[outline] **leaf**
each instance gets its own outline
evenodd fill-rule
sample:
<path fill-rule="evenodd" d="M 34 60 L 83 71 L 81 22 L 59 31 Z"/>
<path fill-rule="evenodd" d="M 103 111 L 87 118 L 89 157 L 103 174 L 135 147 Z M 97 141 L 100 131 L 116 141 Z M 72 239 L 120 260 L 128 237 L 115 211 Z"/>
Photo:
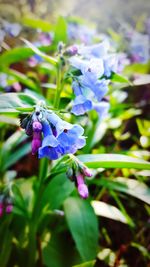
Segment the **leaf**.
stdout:
<path fill-rule="evenodd" d="M 26 47 L 16 47 L 18 48 L 14 48 L 5 52 L 4 51 L 2 55 L 0 55 L 0 68 L 7 67 L 12 64 L 18 62 L 20 62 L 30 57 L 36 53 L 30 48 Z M 42 47 L 42 46 L 38 48 L 40 51 L 50 51 L 51 48 L 49 46 L 47 47 Z"/>
<path fill-rule="evenodd" d="M 54 230 L 48 242 L 46 242 L 46 246 L 44 246 L 43 253 L 43 260 L 45 265 L 43 266 L 52 267 L 68 267 L 72 266 L 73 259 L 74 255 L 74 250 L 72 242 L 72 240 L 67 239 L 67 243 L 66 240 L 67 237 L 66 232 L 58 232 Z M 65 247 L 64 245 L 65 243 Z"/>
<path fill-rule="evenodd" d="M 53 29 L 53 25 L 52 25 L 48 22 L 38 18 L 24 17 L 22 19 L 22 24 L 29 27 L 36 29 L 40 29 L 44 32 L 48 32 L 52 30 Z"/>
<path fill-rule="evenodd" d="M 3 114 L 7 113 L 9 114 L 11 113 L 18 114 L 20 113 L 19 108 L 22 108 L 22 111 L 26 112 L 31 111 L 33 110 L 33 106 L 37 104 L 38 99 L 30 95 L 30 96 L 24 93 L 9 93 L 5 94 L 1 94 L 0 97 L 0 113 Z"/>
<path fill-rule="evenodd" d="M 94 210 L 96 215 L 119 221 L 126 224 L 127 222 L 126 218 L 125 217 L 121 211 L 117 208 L 116 207 L 100 201 L 95 201 L 97 200 L 93 201 L 92 200 L 91 204 Z"/>
<path fill-rule="evenodd" d="M 54 34 L 54 44 L 58 44 L 60 41 L 66 44 L 67 42 L 67 25 L 66 21 L 63 17 L 59 17 L 58 21 L 57 22 Z"/>
<path fill-rule="evenodd" d="M 96 154 L 98 155 L 91 154 L 93 155 L 88 154 L 86 155 L 82 155 L 78 156 L 79 160 L 80 160 L 85 163 L 88 167 L 95 168 L 130 168 L 141 169 L 150 170 L 150 163 L 146 161 L 128 156 L 119 154 Z"/>
<path fill-rule="evenodd" d="M 30 88 L 36 91 L 39 91 L 39 87 L 33 80 L 29 78 L 25 75 L 15 70 L 10 70 L 10 69 L 4 72 L 16 78 L 17 80 L 18 81 L 23 84 L 29 88 Z"/>
<path fill-rule="evenodd" d="M 93 267 L 96 261 L 95 260 L 93 261 L 86 262 L 78 265 L 71 266 L 74 267 Z"/>
<path fill-rule="evenodd" d="M 64 203 L 64 207 L 66 219 L 77 248 L 80 254 L 83 261 L 88 261 L 93 260 L 96 256 L 97 249 L 98 243 L 98 227 L 96 215 L 94 213 L 93 209 L 89 203 L 76 197 L 69 197 Z"/>
<path fill-rule="evenodd" d="M 50 181 L 45 190 L 43 194 L 43 196 L 41 200 L 41 205 L 44 206 L 47 204 L 49 204 L 50 209 L 56 209 L 60 207 L 63 203 L 66 198 L 71 194 L 74 189 L 74 186 L 72 182 L 67 178 L 65 173 L 63 173 L 61 174 L 56 176 Z"/>
<path fill-rule="evenodd" d="M 7 169 L 17 162 L 19 160 L 24 156 L 30 152 L 31 150 L 31 144 L 29 143 L 22 145 L 20 148 L 15 151 L 15 152 L 9 154 L 11 155 L 7 156 L 7 160 L 3 163 L 2 169 L 3 171 Z"/>
<path fill-rule="evenodd" d="M 119 177 L 115 178 L 116 181 L 123 184 L 125 186 L 123 190 L 122 188 L 122 192 L 126 193 L 143 201 L 147 203 L 148 204 L 150 204 L 150 188 L 145 184 L 144 183 L 137 180 L 121 177 Z"/>
<path fill-rule="evenodd" d="M 40 50 L 38 49 L 40 48 L 38 48 L 30 42 L 23 38 L 22 39 L 26 44 L 26 45 L 32 49 L 35 53 L 36 54 L 38 55 L 46 61 L 53 65 L 56 65 L 57 63 L 57 59 L 54 58 L 44 53 Z"/>
<path fill-rule="evenodd" d="M 102 178 L 96 181 L 95 181 L 97 185 L 101 185 L 101 186 L 106 188 L 109 190 L 115 190 L 130 195 L 139 199 L 149 204 L 150 204 L 150 190 L 146 184 L 137 180 L 121 177 L 116 177 L 114 180 L 110 179 Z"/>
<path fill-rule="evenodd" d="M 125 83 L 131 84 L 129 80 L 125 77 L 119 74 L 113 72 L 111 75 L 110 79 L 112 82 Z"/>
<path fill-rule="evenodd" d="M 149 68 L 150 62 L 146 63 L 137 63 L 131 64 L 125 67 L 124 69 L 124 73 L 130 74 L 130 73 L 134 74 L 132 73 L 139 73 L 144 74 L 149 73 Z"/>

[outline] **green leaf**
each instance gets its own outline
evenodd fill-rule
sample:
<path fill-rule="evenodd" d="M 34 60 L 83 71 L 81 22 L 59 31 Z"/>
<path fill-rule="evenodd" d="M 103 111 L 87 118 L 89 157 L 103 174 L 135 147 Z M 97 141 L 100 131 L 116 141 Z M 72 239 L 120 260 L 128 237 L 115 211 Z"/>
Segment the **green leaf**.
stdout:
<path fill-rule="evenodd" d="M 72 240 L 67 239 L 67 243 L 66 240 L 66 232 L 58 232 L 54 230 L 50 238 L 49 242 L 46 242 L 46 246 L 44 246 L 43 253 L 43 261 L 45 265 L 43 266 L 52 267 L 68 267 L 72 266 L 74 255 L 74 250 L 72 242 Z M 65 247 L 64 245 L 65 243 Z"/>
<path fill-rule="evenodd" d="M 2 55 L 0 55 L 0 68 L 7 67 L 12 64 L 18 62 L 20 62 L 30 57 L 36 53 L 30 48 L 26 47 L 16 47 L 18 48 L 14 48 L 5 52 L 4 51 Z M 52 49 L 49 47 L 39 47 L 38 49 L 41 51 L 49 51 Z"/>
<path fill-rule="evenodd" d="M 18 114 L 20 113 L 19 109 L 22 108 L 22 111 L 26 112 L 31 111 L 33 110 L 33 106 L 37 104 L 38 99 L 30 95 L 30 96 L 24 93 L 9 93 L 5 94 L 1 94 L 0 97 L 0 113 L 3 114 L 7 113 L 9 114 L 11 113 Z"/>
<path fill-rule="evenodd" d="M 41 201 L 41 205 L 44 206 L 48 204 L 49 204 L 50 209 L 56 209 L 60 207 L 63 203 L 66 198 L 71 194 L 74 189 L 74 186 L 72 182 L 67 178 L 65 173 L 63 173 L 61 174 L 56 176 L 50 181 L 45 190 L 42 197 Z"/>
<path fill-rule="evenodd" d="M 48 32 L 52 30 L 53 30 L 53 25 L 48 22 L 38 18 L 24 17 L 22 19 L 22 24 L 29 27 L 36 29 L 40 29 L 44 32 Z"/>
<path fill-rule="evenodd" d="M 54 34 L 54 44 L 58 44 L 61 41 L 66 44 L 67 42 L 67 25 L 66 21 L 63 17 L 59 17 L 59 18 L 57 22 Z"/>
<path fill-rule="evenodd" d="M 93 261 L 89 261 L 82 264 L 71 266 L 74 267 L 93 267 L 96 261 L 95 260 Z"/>
<path fill-rule="evenodd" d="M 30 42 L 23 38 L 22 39 L 26 44 L 27 46 L 31 48 L 34 52 L 36 54 L 43 58 L 43 59 L 53 65 L 56 65 L 57 63 L 57 59 L 54 58 L 44 53 L 40 50 Z"/>
<path fill-rule="evenodd" d="M 150 188 L 145 184 L 144 183 L 137 180 L 121 177 L 118 177 L 114 179 L 121 184 L 125 186 L 121 188 L 122 192 L 123 192 L 139 199 L 147 203 L 148 204 L 150 204 Z"/>
<path fill-rule="evenodd" d="M 39 87 L 33 80 L 29 78 L 25 75 L 15 70 L 9 70 L 11 69 L 7 70 L 4 72 L 16 78 L 18 82 L 19 82 L 27 86 L 27 87 L 32 89 L 36 91 L 39 91 Z"/>
<path fill-rule="evenodd" d="M 11 155 L 7 156 L 7 159 L 3 165 L 2 168 L 3 171 L 7 169 L 17 162 L 20 159 L 31 151 L 31 144 L 29 143 L 22 145 L 20 148 L 15 151 L 15 152 L 9 154 Z"/>
<path fill-rule="evenodd" d="M 98 242 L 98 227 L 96 215 L 94 213 L 93 209 L 89 203 L 76 197 L 69 197 L 64 203 L 64 207 L 66 219 L 77 248 L 80 254 L 83 261 L 88 261 L 92 260 L 96 257 Z"/>
<path fill-rule="evenodd" d="M 110 79 L 112 82 L 125 83 L 131 84 L 129 80 L 125 77 L 116 73 L 112 73 Z"/>
<path fill-rule="evenodd" d="M 92 155 L 88 154 L 86 155 L 82 155 L 78 156 L 79 160 L 80 160 L 85 163 L 88 167 L 95 168 L 130 168 L 141 169 L 150 170 L 150 164 L 149 162 L 128 156 L 119 154 L 102 154 Z"/>
<path fill-rule="evenodd" d="M 150 60 L 149 62 L 144 64 L 142 63 L 137 63 L 131 64 L 125 67 L 124 72 L 125 73 L 130 74 L 131 72 L 131 74 L 135 73 L 139 73 L 144 74 L 149 73 L 150 64 Z"/>
<path fill-rule="evenodd" d="M 117 208 L 116 207 L 100 201 L 95 201 L 97 200 L 93 201 L 92 200 L 91 204 L 94 210 L 96 215 L 104 217 L 115 220 L 119 221 L 123 223 L 127 224 L 127 222 L 126 218 L 122 212 Z"/>

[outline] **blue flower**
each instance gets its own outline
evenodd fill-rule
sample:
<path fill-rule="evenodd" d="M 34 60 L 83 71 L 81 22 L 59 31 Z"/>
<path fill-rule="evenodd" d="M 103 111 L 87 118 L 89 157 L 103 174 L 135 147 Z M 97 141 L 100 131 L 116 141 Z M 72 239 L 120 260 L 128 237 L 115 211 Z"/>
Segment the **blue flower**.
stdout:
<path fill-rule="evenodd" d="M 45 118 L 42 122 L 43 139 L 42 144 L 38 151 L 39 153 L 39 158 L 46 157 L 47 157 L 52 160 L 58 159 L 61 156 L 69 153 L 74 154 L 78 149 L 82 148 L 85 144 L 85 138 L 83 135 L 84 131 L 82 127 L 78 125 L 73 125 L 69 123 L 64 121 L 60 118 L 54 112 L 50 112 L 46 111 L 44 115 L 46 117 Z"/>
<path fill-rule="evenodd" d="M 92 109 L 92 102 L 88 99 L 82 95 L 78 95 L 75 99 L 73 103 L 73 106 L 71 112 L 76 115 L 81 115 L 88 111 Z"/>
<path fill-rule="evenodd" d="M 106 56 L 109 48 L 109 42 L 106 40 L 103 41 L 103 42 L 96 44 L 88 46 L 79 46 L 78 49 L 78 53 L 81 55 L 86 57 L 87 58 L 95 57 L 98 58 L 102 58 Z"/>
<path fill-rule="evenodd" d="M 94 94 L 95 98 L 99 101 L 101 101 L 101 100 L 106 93 L 107 93 L 108 89 L 107 83 L 108 84 L 107 80 L 103 79 L 102 80 L 94 79 L 96 78 L 89 74 L 88 72 L 87 74 L 80 77 L 80 81 L 82 85 L 83 86 L 89 88 Z"/>
<path fill-rule="evenodd" d="M 64 152 L 62 147 L 60 145 L 58 141 L 55 136 L 54 136 L 50 125 L 48 121 L 46 121 L 46 120 L 42 122 L 42 129 L 44 137 L 42 142 L 42 146 L 39 148 L 38 152 L 39 158 L 47 157 L 48 158 L 52 160 L 58 159 L 63 153 Z"/>
<path fill-rule="evenodd" d="M 77 125 L 73 125 L 71 129 L 67 130 L 68 129 L 64 129 L 64 130 L 57 138 L 61 146 L 64 150 L 64 153 L 62 154 L 67 154 L 69 153 L 74 154 L 77 150 L 83 148 L 81 147 L 85 146 L 85 138 L 86 137 L 82 136 L 83 132 L 83 128 L 81 126 Z"/>
<path fill-rule="evenodd" d="M 116 56 L 114 55 L 109 55 L 111 56 L 107 56 L 104 60 L 104 75 L 109 78 L 111 76 L 112 72 L 117 72 L 118 68 L 118 60 Z"/>
<path fill-rule="evenodd" d="M 105 101 L 101 101 L 100 103 L 96 103 L 93 105 L 93 109 L 95 109 L 98 113 L 101 120 L 105 118 L 108 114 L 108 112 L 110 105 L 109 103 Z"/>
<path fill-rule="evenodd" d="M 104 70 L 103 61 L 102 59 L 92 58 L 89 60 L 84 60 L 79 58 L 79 57 L 76 56 L 71 58 L 70 57 L 69 61 L 72 66 L 80 70 L 82 74 L 91 73 L 95 78 L 99 78 L 104 74 Z"/>

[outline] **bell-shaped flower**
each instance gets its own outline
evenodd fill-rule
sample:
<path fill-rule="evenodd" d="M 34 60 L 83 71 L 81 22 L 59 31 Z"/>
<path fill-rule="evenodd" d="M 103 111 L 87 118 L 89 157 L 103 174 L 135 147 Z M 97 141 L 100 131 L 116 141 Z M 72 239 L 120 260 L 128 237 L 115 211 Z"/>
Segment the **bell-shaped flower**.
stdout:
<path fill-rule="evenodd" d="M 69 129 L 65 128 L 63 132 L 59 135 L 57 139 L 59 142 L 64 151 L 63 155 L 64 154 L 74 154 L 77 150 L 83 148 L 81 147 L 85 146 L 85 137 L 83 135 L 84 131 L 82 127 L 79 125 L 69 125 L 72 127 Z"/>
<path fill-rule="evenodd" d="M 109 47 L 109 43 L 108 40 L 104 40 L 103 42 L 96 44 L 88 46 L 79 46 L 78 49 L 78 53 L 81 55 L 86 57 L 87 58 L 95 57 L 98 58 L 103 58 L 107 55 Z"/>
<path fill-rule="evenodd" d="M 82 95 L 78 95 L 75 99 L 73 103 L 73 106 L 71 112 L 76 115 L 82 115 L 86 113 L 88 111 L 92 109 L 92 104 L 91 100 L 87 99 L 86 97 Z"/>
<path fill-rule="evenodd" d="M 94 103 L 93 105 L 93 109 L 95 109 L 99 115 L 100 119 L 102 120 L 106 117 L 107 117 L 110 105 L 109 103 L 105 101 L 101 101 L 100 103 Z"/>
<path fill-rule="evenodd" d="M 108 81 L 104 79 L 99 80 L 97 79 L 89 73 L 85 73 L 87 74 L 81 76 L 80 78 L 80 82 L 82 85 L 83 86 L 89 88 L 94 94 L 95 98 L 99 101 L 101 101 L 101 100 L 107 92 L 108 90 Z"/>
<path fill-rule="evenodd" d="M 57 139 L 53 134 L 52 129 L 48 121 L 47 122 L 46 120 L 42 122 L 42 129 L 44 137 L 42 142 L 42 146 L 39 148 L 38 152 L 39 158 L 47 157 L 48 158 L 52 160 L 58 159 L 63 153 L 64 152 L 62 147 L 60 145 Z"/>

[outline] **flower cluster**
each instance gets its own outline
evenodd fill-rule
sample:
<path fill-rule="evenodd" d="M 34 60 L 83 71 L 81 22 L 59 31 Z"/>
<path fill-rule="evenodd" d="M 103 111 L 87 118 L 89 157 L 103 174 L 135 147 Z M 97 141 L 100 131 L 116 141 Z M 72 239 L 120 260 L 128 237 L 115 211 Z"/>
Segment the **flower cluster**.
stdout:
<path fill-rule="evenodd" d="M 70 57 L 69 62 L 73 69 L 73 74 L 72 76 L 73 80 L 72 87 L 75 95 L 75 99 L 73 104 L 72 111 L 75 115 L 81 115 L 90 110 L 95 109 L 102 119 L 107 113 L 109 108 L 109 103 L 103 100 L 103 96 L 104 97 L 108 91 L 108 85 L 110 81 L 111 74 L 118 71 L 118 59 L 114 53 L 109 53 L 109 45 L 108 41 L 104 41 L 97 44 L 86 46 L 82 45 L 77 47 L 77 51 L 75 56 Z"/>
<path fill-rule="evenodd" d="M 32 136 L 32 153 L 34 154 L 38 153 L 39 158 L 47 157 L 51 160 L 57 159 L 63 155 L 68 154 L 74 154 L 78 149 L 82 148 L 85 144 L 85 138 L 83 135 L 84 131 L 82 127 L 78 124 L 73 125 L 63 120 L 57 115 L 53 112 L 46 109 L 42 107 L 37 106 L 35 112 L 25 118 L 21 122 L 21 127 L 25 129 L 27 135 Z"/>
<path fill-rule="evenodd" d="M 5 212 L 8 214 L 10 214 L 11 213 L 13 209 L 13 205 L 11 200 L 10 198 L 5 196 L 6 195 L 1 195 L 0 198 L 0 217 L 2 217 Z"/>
<path fill-rule="evenodd" d="M 90 169 L 88 168 L 82 163 L 76 159 L 73 159 L 70 164 L 67 170 L 66 174 L 69 179 L 74 182 L 76 187 L 77 187 L 78 192 L 81 197 L 81 198 L 85 199 L 88 198 L 89 194 L 88 188 L 85 182 L 85 177 L 91 177 L 92 175 L 92 173 Z"/>

